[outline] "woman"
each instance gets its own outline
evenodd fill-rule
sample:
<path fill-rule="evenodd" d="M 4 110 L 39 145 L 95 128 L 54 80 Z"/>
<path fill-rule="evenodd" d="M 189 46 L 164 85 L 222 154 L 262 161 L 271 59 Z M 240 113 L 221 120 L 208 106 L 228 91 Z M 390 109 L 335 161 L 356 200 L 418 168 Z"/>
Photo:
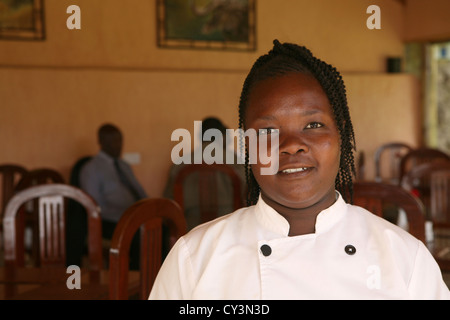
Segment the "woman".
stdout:
<path fill-rule="evenodd" d="M 352 176 L 354 172 L 354 134 L 347 104 L 345 87 L 340 74 L 334 67 L 314 57 L 308 49 L 294 44 L 282 44 L 275 40 L 273 49 L 256 61 L 244 83 L 239 106 L 240 127 L 245 130 L 254 129 L 261 135 L 278 135 L 279 146 L 270 150 L 278 153 L 279 171 L 272 175 L 262 175 L 262 162 L 250 165 L 246 154 L 246 171 L 249 188 L 249 206 L 196 228 L 180 239 L 168 255 L 159 273 L 149 298 L 154 299 L 439 299 L 448 299 L 450 295 L 437 264 L 423 243 L 398 227 L 360 207 L 351 205 L 352 185 Z"/>

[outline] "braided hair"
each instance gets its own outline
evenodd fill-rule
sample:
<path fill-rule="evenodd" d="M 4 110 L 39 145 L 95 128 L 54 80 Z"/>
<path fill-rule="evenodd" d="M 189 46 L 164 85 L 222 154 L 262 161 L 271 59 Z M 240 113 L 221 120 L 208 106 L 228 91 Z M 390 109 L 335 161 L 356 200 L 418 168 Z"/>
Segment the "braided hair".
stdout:
<path fill-rule="evenodd" d="M 250 92 L 256 83 L 265 79 L 281 76 L 290 73 L 301 73 L 311 75 L 318 80 L 329 100 L 340 135 L 341 145 L 340 166 L 335 182 L 336 188 L 346 201 L 350 195 L 350 202 L 353 202 L 353 177 L 355 173 L 355 168 L 353 151 L 356 150 L 354 133 L 347 102 L 345 86 L 342 77 L 336 68 L 314 57 L 310 50 L 305 47 L 289 43 L 281 44 L 278 40 L 274 40 L 274 47 L 266 54 L 261 56 L 256 60 L 244 82 L 239 103 L 239 128 L 245 131 L 245 116 L 248 99 Z M 252 205 L 257 202 L 260 192 L 260 188 L 250 168 L 248 150 L 245 146 L 245 172 L 248 189 L 247 205 Z M 244 152 L 244 142 L 242 136 L 240 142 L 241 151 Z"/>

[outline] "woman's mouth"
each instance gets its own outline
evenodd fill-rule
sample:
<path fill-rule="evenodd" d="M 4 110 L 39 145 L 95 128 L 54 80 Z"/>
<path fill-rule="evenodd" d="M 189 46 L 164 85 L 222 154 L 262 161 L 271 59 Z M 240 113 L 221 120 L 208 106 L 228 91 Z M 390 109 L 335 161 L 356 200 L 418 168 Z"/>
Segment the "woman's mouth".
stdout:
<path fill-rule="evenodd" d="M 300 167 L 302 168 L 291 168 L 282 170 L 281 172 L 287 174 L 295 173 L 300 172 L 306 171 L 309 168 L 305 167 Z"/>
<path fill-rule="evenodd" d="M 285 177 L 293 177 L 291 178 L 299 177 L 303 176 L 309 173 L 313 170 L 313 167 L 299 166 L 301 167 L 287 168 L 279 171 L 278 174 Z"/>

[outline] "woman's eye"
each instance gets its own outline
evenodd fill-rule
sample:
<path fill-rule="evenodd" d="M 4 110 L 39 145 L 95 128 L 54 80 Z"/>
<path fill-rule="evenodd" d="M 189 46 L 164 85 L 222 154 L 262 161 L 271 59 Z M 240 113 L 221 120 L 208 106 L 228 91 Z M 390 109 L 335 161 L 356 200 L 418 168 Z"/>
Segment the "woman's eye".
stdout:
<path fill-rule="evenodd" d="M 308 129 L 313 129 L 323 127 L 323 124 L 322 124 L 318 122 L 311 122 L 313 123 L 309 123 L 306 127 Z"/>
<path fill-rule="evenodd" d="M 259 129 L 259 131 L 258 135 L 270 135 L 278 133 L 278 130 L 277 129 L 269 128 L 265 128 L 263 129 Z"/>

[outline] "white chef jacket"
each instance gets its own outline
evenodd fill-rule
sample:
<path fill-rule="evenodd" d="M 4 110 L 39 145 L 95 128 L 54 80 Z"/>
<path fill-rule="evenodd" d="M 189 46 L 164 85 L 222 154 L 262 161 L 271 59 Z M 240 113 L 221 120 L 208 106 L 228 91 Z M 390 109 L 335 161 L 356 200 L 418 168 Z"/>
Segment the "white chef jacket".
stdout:
<path fill-rule="evenodd" d="M 289 225 L 286 219 L 263 201 L 261 196 L 256 205 L 243 208 L 197 227 L 178 240 L 166 258 L 155 281 L 149 299 L 213 299 L 217 300 L 278 299 L 450 299 L 450 292 L 443 279 L 438 265 L 423 243 L 404 230 L 360 207 L 346 203 L 338 192 L 337 202 L 317 215 L 314 233 L 288 237 Z"/>

